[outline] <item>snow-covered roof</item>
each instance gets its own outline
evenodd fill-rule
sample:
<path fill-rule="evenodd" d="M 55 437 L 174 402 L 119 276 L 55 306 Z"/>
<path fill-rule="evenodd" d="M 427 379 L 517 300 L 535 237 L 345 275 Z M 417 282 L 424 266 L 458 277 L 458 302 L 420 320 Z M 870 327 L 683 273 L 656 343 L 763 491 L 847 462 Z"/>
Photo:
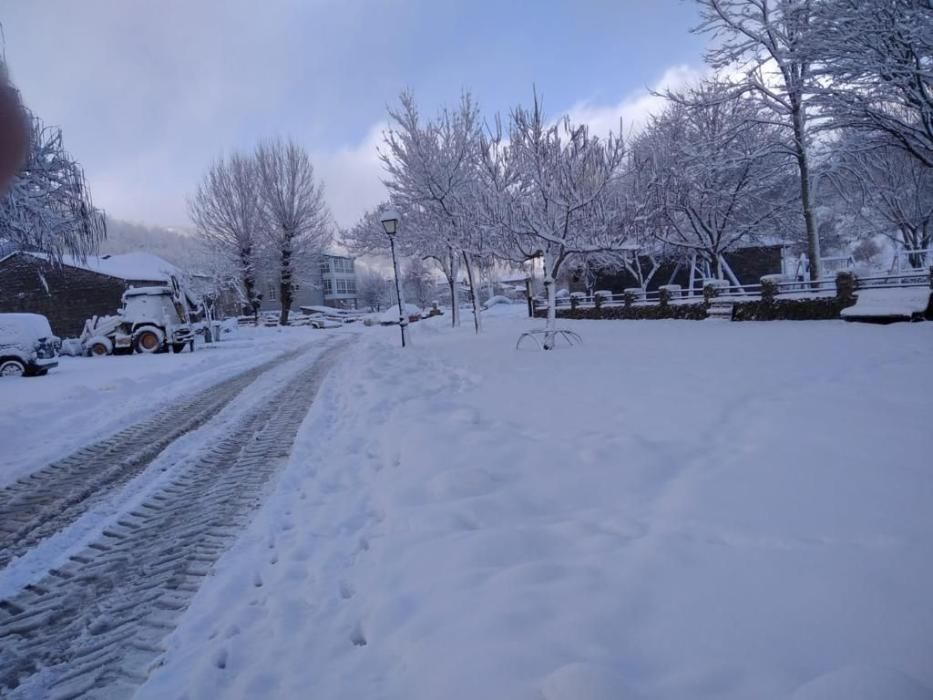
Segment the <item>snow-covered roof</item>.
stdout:
<path fill-rule="evenodd" d="M 136 252 L 123 254 L 99 257 L 89 256 L 83 261 L 71 255 L 64 255 L 61 262 L 67 266 L 90 271 L 128 281 L 169 282 L 172 276 L 179 278 L 183 276 L 182 271 L 167 261 L 153 254 L 144 252 Z M 48 260 L 49 256 L 39 253 L 28 252 L 27 254 L 40 259 Z"/>

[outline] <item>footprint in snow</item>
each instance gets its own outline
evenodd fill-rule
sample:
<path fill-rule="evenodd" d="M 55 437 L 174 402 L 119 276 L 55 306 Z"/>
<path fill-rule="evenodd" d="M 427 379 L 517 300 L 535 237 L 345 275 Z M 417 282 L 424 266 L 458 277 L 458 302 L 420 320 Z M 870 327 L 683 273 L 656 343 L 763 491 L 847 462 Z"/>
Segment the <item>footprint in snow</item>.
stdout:
<path fill-rule="evenodd" d="M 362 647 L 367 645 L 367 640 L 362 630 L 362 626 L 358 624 L 351 633 L 350 640 L 354 646 Z"/>
<path fill-rule="evenodd" d="M 226 648 L 221 648 L 214 654 L 213 661 L 215 667 L 221 670 L 226 669 L 228 661 L 228 653 Z"/>

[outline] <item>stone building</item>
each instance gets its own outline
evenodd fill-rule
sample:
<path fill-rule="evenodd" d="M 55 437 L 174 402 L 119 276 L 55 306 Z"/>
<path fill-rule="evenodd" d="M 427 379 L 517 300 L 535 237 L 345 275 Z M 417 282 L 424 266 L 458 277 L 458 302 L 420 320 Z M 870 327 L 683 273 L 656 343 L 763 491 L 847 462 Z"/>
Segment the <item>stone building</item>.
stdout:
<path fill-rule="evenodd" d="M 162 258 L 146 253 L 141 253 L 96 257 L 89 256 L 83 261 L 67 255 L 59 262 L 43 254 L 21 251 L 14 251 L 0 258 L 0 312 L 28 312 L 41 314 L 47 317 L 54 333 L 62 338 L 75 337 L 82 331 L 85 321 L 93 316 L 114 314 L 121 306 L 121 296 L 130 287 L 170 285 L 173 276 L 180 279 L 180 271 Z"/>

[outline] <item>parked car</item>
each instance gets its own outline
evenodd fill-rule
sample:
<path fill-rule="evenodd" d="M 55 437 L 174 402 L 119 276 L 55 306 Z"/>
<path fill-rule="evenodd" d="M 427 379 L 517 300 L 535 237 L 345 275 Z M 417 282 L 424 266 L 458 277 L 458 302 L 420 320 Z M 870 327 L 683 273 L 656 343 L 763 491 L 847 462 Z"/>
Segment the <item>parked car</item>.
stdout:
<path fill-rule="evenodd" d="M 0 317 L 0 377 L 17 376 L 43 376 L 52 368 L 58 365 L 58 355 L 61 341 L 53 334 L 46 317 L 38 314 L 24 313 L 2 313 Z"/>

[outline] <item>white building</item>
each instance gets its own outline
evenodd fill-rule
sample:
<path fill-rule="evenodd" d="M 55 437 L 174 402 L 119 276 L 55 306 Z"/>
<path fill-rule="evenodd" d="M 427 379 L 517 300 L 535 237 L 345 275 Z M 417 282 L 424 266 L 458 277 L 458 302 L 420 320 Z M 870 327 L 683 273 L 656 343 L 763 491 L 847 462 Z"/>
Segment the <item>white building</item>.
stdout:
<path fill-rule="evenodd" d="M 318 263 L 307 264 L 305 271 L 296 273 L 296 285 L 292 310 L 296 310 L 301 306 L 329 306 L 337 308 L 352 309 L 357 308 L 357 284 L 354 259 L 350 257 L 330 254 L 323 254 Z M 258 275 L 258 290 L 262 295 L 261 309 L 265 311 L 277 311 L 281 309 L 279 279 L 271 269 Z"/>

